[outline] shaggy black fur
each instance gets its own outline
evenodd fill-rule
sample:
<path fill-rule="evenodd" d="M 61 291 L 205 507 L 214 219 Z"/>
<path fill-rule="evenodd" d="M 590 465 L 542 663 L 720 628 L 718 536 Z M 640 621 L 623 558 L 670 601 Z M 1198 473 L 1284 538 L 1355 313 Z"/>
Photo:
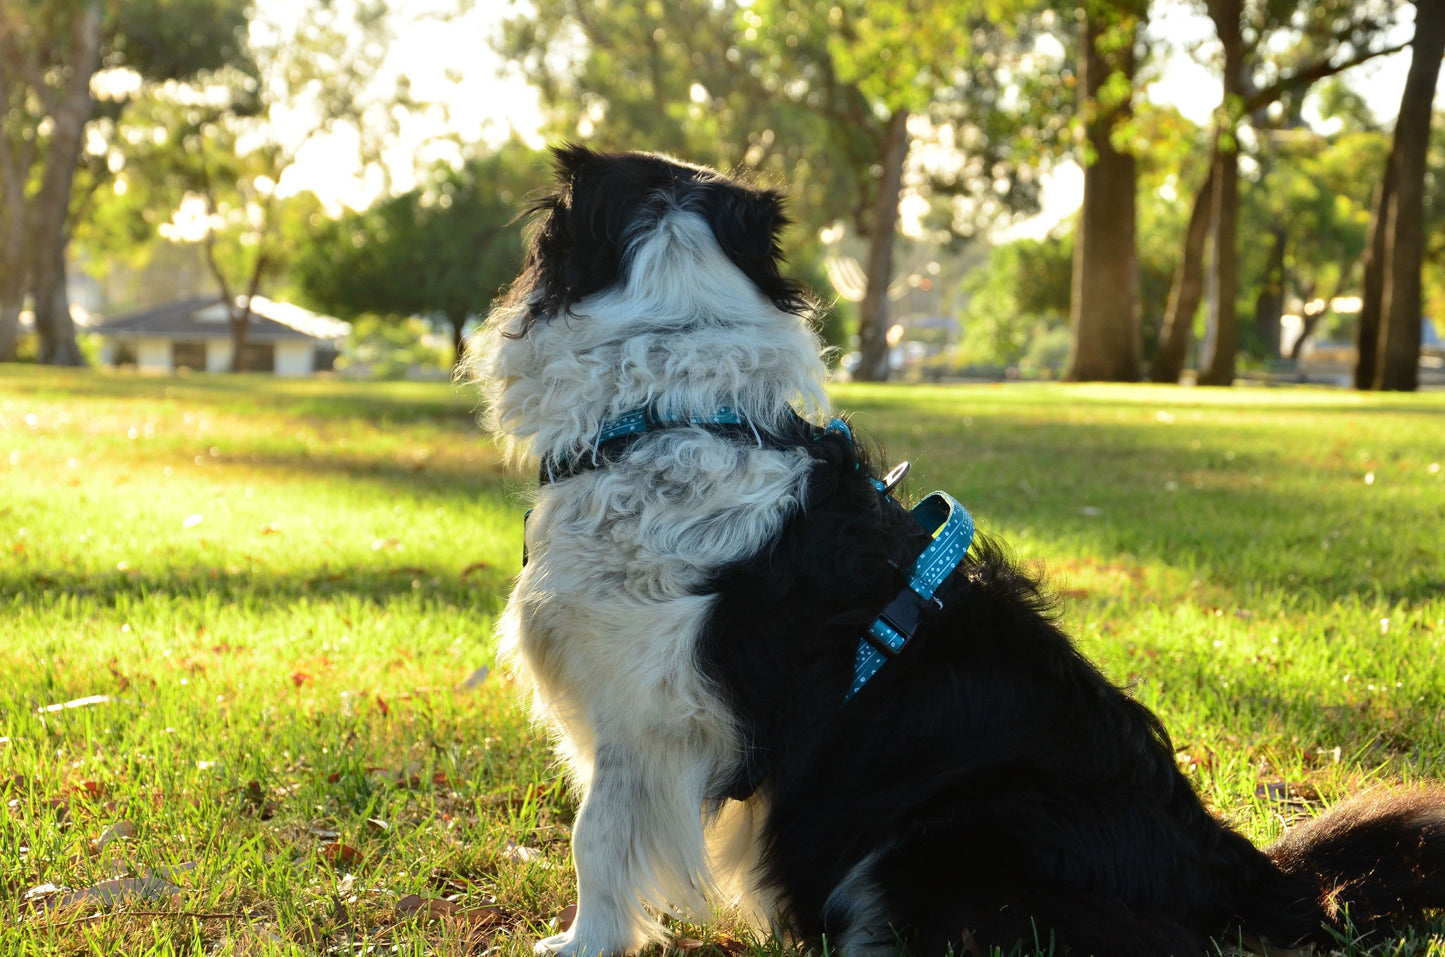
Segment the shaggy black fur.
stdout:
<path fill-rule="evenodd" d="M 527 325 L 539 318 L 568 314 L 569 307 L 587 296 L 605 290 L 625 274 L 632 239 L 648 230 L 668 211 L 684 205 L 702 212 L 724 253 L 777 308 L 800 315 L 813 307 L 805 285 L 782 275 L 778 237 L 788 223 L 781 193 L 755 188 L 709 170 L 642 153 L 602 154 L 574 144 L 553 150 L 558 187 L 531 204 L 539 228 L 529 244 L 526 264 L 508 296 L 530 303 Z"/>
<path fill-rule="evenodd" d="M 1054 624 L 1039 586 L 984 539 L 938 594 L 944 609 L 845 706 L 859 635 L 898 591 L 927 538 L 900 507 L 876 493 L 850 443 L 835 433 L 808 446 L 815 460 L 807 501 L 770 548 L 715 578 L 718 603 L 700 650 L 701 667 L 719 682 L 746 729 L 749 759 L 726 795 L 737 798 L 761 786 L 770 799 L 765 880 L 782 890 L 794 932 L 811 939 L 847 927 L 852 913 L 827 906 L 830 893 L 858 862 L 879 852 L 874 878 L 899 935 L 915 953 L 935 955 L 971 942 L 984 947 L 1054 939 L 1060 953 L 1114 957 L 1205 954 L 1210 937 L 1241 930 L 1281 943 L 1329 940 L 1325 927 L 1341 927 L 1344 904 L 1358 927 L 1445 903 L 1445 794 L 1415 793 L 1347 805 L 1294 832 L 1270 856 L 1209 814 L 1177 767 L 1169 736 L 1155 715 L 1109 683 Z"/>

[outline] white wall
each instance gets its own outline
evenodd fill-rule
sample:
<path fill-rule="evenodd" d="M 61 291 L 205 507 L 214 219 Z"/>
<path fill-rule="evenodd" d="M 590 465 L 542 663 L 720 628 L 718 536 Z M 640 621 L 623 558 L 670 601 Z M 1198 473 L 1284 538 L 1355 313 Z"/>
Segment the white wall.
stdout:
<path fill-rule="evenodd" d="M 225 372 L 230 371 L 233 353 L 233 342 L 228 338 L 226 339 L 212 339 L 206 341 L 206 372 Z"/>
<path fill-rule="evenodd" d="M 142 339 L 135 342 L 135 351 L 138 372 L 166 374 L 173 371 L 170 340 L 158 339 Z"/>
<path fill-rule="evenodd" d="M 274 356 L 274 374 L 280 377 L 310 377 L 314 368 L 313 345 L 308 342 L 280 342 L 275 345 Z"/>

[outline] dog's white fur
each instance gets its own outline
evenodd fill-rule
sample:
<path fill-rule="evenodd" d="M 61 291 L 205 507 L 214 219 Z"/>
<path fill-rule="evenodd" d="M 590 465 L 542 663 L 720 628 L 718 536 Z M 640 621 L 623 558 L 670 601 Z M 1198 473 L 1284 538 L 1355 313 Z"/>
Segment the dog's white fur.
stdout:
<path fill-rule="evenodd" d="M 579 884 L 579 912 L 571 929 L 541 942 L 537 951 L 579 957 L 622 953 L 660 935 L 659 912 L 705 914 L 709 899 L 718 903 L 717 855 L 708 853 L 708 831 L 724 816 L 746 830 L 753 815 L 703 805 L 742 760 L 740 737 L 729 711 L 695 665 L 696 643 L 713 601 L 700 587 L 714 570 L 755 553 L 778 533 L 787 515 L 799 506 L 809 462 L 801 452 L 746 447 L 696 427 L 655 433 L 629 453 L 626 466 L 588 471 L 542 489 L 527 528 L 529 558 L 499 623 L 501 653 L 533 687 L 535 714 L 552 729 L 574 786 L 583 796 L 572 839 Z M 477 344 L 476 372 L 483 383 L 487 423 L 514 461 L 535 465 L 544 458 L 589 454 L 604 419 L 651 403 L 665 419 L 707 414 L 729 405 L 759 428 L 772 427 L 795 409 L 805 415 L 823 415 L 827 406 L 821 345 L 804 319 L 777 309 L 722 252 L 702 216 L 679 204 L 645 233 L 631 237 L 631 265 L 621 284 L 575 303 L 567 313 L 524 324 L 527 302 L 497 308 Z"/>

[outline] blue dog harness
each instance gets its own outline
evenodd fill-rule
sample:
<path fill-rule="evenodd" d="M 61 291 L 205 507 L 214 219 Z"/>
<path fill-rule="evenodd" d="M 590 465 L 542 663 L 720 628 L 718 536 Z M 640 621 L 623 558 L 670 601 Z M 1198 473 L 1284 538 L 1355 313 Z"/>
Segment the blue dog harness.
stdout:
<path fill-rule="evenodd" d="M 926 612 L 942 610 L 942 603 L 935 596 L 935 592 L 961 562 L 968 551 L 975 533 L 975 526 L 970 513 L 947 492 L 934 490 L 908 513 L 931 537 L 930 543 L 912 566 L 908 583 L 871 624 L 860 640 L 855 657 L 854 678 L 844 699 L 845 704 L 875 675 L 888 660 L 898 655 L 915 635 Z M 883 480 L 869 479 L 879 493 L 895 502 L 890 493 L 907 472 L 909 463 L 905 461 L 891 471 Z M 840 432 L 852 443 L 851 431 L 844 420 L 833 419 L 824 432 Z"/>
<path fill-rule="evenodd" d="M 892 658 L 900 654 L 915 635 L 926 613 L 943 609 L 934 593 L 963 560 L 974 538 L 975 525 L 969 512 L 945 491 L 933 491 L 908 512 L 932 539 L 912 566 L 907 584 L 865 631 L 857 646 L 853 679 L 844 699 L 845 704 Z M 591 468 L 600 467 L 606 459 L 600 457 L 604 444 L 624 444 L 647 432 L 662 428 L 695 426 L 720 430 L 749 429 L 760 445 L 763 439 L 755 427 L 732 407 L 722 407 L 712 415 L 662 420 L 650 406 L 636 409 L 602 422 L 590 454 L 559 459 L 545 458 L 540 469 L 539 482 L 549 484 Z M 909 463 L 905 461 L 890 471 L 884 479 L 869 478 L 879 495 L 902 508 L 890 493 L 908 472 Z M 853 445 L 853 435 L 845 420 L 836 418 L 814 436 L 815 440 L 830 433 L 842 434 Z"/>

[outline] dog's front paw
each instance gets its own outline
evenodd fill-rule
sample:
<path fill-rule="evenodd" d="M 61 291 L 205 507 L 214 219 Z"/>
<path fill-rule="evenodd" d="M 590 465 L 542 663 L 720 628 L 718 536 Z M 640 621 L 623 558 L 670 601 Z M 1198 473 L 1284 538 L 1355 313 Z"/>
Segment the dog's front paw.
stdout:
<path fill-rule="evenodd" d="M 599 945 L 590 945 L 576 936 L 575 928 L 539 941 L 533 947 L 534 957 L 613 957 L 623 951 Z"/>
<path fill-rule="evenodd" d="M 533 948 L 533 954 L 537 957 L 569 957 L 574 953 L 572 949 L 574 941 L 573 934 L 570 931 L 545 938 L 537 942 Z"/>

